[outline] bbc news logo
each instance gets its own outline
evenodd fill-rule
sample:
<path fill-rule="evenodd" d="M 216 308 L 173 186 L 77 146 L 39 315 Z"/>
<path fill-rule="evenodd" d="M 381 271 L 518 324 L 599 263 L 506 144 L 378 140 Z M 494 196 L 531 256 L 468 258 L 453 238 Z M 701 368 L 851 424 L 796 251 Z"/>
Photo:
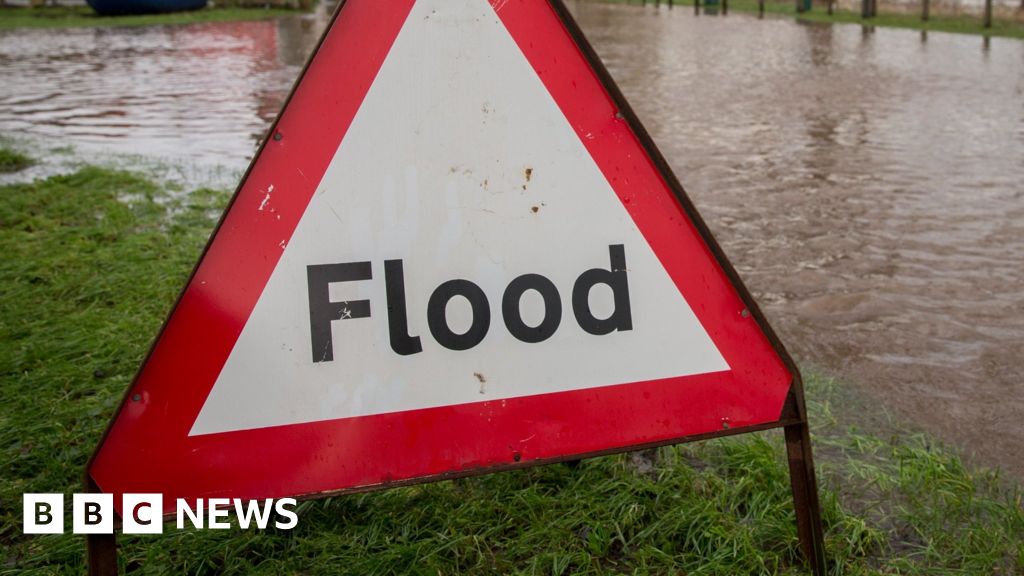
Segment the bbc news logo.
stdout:
<path fill-rule="evenodd" d="M 177 499 L 175 509 L 177 529 L 192 527 L 198 529 L 227 529 L 232 527 L 230 516 L 234 515 L 238 526 L 243 529 L 265 529 L 270 527 L 287 530 L 297 527 L 298 519 L 294 509 L 297 500 L 291 498 L 255 500 L 212 498 L 206 500 L 198 498 L 193 506 L 184 499 Z M 113 494 L 76 494 L 72 497 L 72 532 L 76 534 L 114 534 L 115 507 Z M 121 531 L 126 534 L 161 534 L 164 528 L 163 495 L 154 493 L 126 494 L 122 498 L 122 514 Z M 65 530 L 64 494 L 23 494 L 23 533 L 28 534 L 63 534 Z"/>

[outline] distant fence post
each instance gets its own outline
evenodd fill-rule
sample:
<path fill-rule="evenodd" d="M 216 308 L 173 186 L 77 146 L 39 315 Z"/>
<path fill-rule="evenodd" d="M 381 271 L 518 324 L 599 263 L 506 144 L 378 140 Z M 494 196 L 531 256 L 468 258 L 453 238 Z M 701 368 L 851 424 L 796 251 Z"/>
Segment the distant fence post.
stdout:
<path fill-rule="evenodd" d="M 922 13 L 921 20 L 927 22 L 929 19 L 930 0 L 922 0 Z"/>
<path fill-rule="evenodd" d="M 992 0 L 985 0 L 984 26 L 986 28 L 990 28 L 992 24 L 992 18 L 993 4 Z"/>
<path fill-rule="evenodd" d="M 758 0 L 759 17 L 763 17 L 764 15 L 765 1 L 763 0 Z"/>

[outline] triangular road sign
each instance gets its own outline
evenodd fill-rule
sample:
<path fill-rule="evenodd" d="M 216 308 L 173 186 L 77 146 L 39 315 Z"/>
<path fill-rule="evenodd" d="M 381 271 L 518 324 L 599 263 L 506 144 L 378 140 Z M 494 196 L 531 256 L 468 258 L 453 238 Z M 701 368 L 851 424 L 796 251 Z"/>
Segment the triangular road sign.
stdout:
<path fill-rule="evenodd" d="M 782 424 L 784 404 L 798 374 L 681 189 L 560 3 L 537 0 L 345 0 L 259 152 L 89 466 L 89 480 L 103 492 L 161 492 L 171 511 L 174 498 L 307 496 L 377 487 L 609 452 Z"/>

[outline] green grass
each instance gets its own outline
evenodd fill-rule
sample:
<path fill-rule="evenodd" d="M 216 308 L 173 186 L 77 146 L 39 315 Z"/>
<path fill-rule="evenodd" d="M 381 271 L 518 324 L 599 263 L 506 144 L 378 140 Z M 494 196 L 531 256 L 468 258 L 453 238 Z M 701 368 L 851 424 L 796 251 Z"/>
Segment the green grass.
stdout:
<path fill-rule="evenodd" d="M 830 17 L 824 8 L 817 7 L 812 11 L 797 15 L 791 6 L 789 12 L 795 15 L 800 20 L 812 22 L 835 23 L 854 23 L 885 27 L 890 27 L 920 30 L 980 35 L 984 36 L 1018 38 L 1024 39 L 1024 22 L 998 19 L 993 21 L 991 28 L 984 28 L 980 18 L 968 16 L 932 15 L 928 21 L 922 21 L 919 14 L 890 14 L 880 13 L 873 18 L 862 19 L 859 13 L 837 10 Z M 754 7 L 752 10 L 756 10 L 756 3 L 752 3 Z M 750 0 L 741 0 L 742 3 Z"/>
<path fill-rule="evenodd" d="M 935 14 L 936 9 L 934 0 L 931 18 L 926 22 L 922 21 L 919 14 L 880 13 L 873 18 L 863 19 L 859 12 L 835 9 L 833 15 L 828 15 L 826 5 L 816 3 L 811 11 L 798 13 L 795 7 L 795 1 L 781 2 L 769 0 L 765 2 L 765 14 L 789 16 L 802 21 L 824 23 L 848 23 L 872 26 L 971 34 L 997 37 L 1024 38 L 1024 22 L 1002 19 L 994 19 L 991 28 L 984 28 L 981 17 L 965 15 L 953 15 Z M 759 9 L 757 0 L 728 0 L 729 11 L 750 12 L 756 13 Z M 675 1 L 676 6 L 693 8 L 693 0 Z M 636 4 L 638 0 L 600 0 Z M 717 9 L 721 8 L 721 0 Z M 654 1 L 648 0 L 648 5 Z"/>
<path fill-rule="evenodd" d="M 99 26 L 139 26 L 163 24 L 186 24 L 190 23 L 255 20 L 267 19 L 297 13 L 298 10 L 283 8 L 248 8 L 232 7 L 216 8 L 208 7 L 200 10 L 159 14 L 112 16 L 99 16 L 88 6 L 58 6 L 54 7 L 0 7 L 0 29 Z"/>
<path fill-rule="evenodd" d="M 780 431 L 584 461 L 578 468 L 559 465 L 300 504 L 300 524 L 294 531 L 169 531 L 162 537 L 122 537 L 121 568 L 147 573 L 236 574 L 700 574 L 711 575 L 802 574 Z M 0 574 L 82 574 L 84 538 L 76 535 L 22 536 L 20 500 L 24 492 L 75 492 L 88 457 L 195 260 L 227 195 L 205 189 L 186 196 L 167 194 L 145 177 L 88 166 L 73 174 L 0 187 L 0 441 Z M 951 452 L 920 436 L 881 437 L 853 429 L 843 414 L 853 411 L 839 386 L 828 378 L 813 375 L 808 381 L 831 574 L 1024 574 L 1024 518 L 1020 492 L 995 473 L 969 469 Z"/>
<path fill-rule="evenodd" d="M 17 151 L 4 147 L 0 147 L 0 173 L 9 173 L 19 171 L 30 166 L 34 163 L 32 159 L 25 155 Z"/>

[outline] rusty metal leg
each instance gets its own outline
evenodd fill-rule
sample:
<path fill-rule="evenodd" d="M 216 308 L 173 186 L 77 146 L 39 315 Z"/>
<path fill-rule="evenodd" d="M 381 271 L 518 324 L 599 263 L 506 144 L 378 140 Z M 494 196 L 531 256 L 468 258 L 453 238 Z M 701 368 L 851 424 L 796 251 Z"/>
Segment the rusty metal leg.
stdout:
<path fill-rule="evenodd" d="M 808 426 L 806 422 L 787 426 L 784 430 L 798 532 L 804 557 L 811 568 L 815 576 L 825 576 L 826 572 L 824 550 L 824 540 L 816 482 Z"/>
<path fill-rule="evenodd" d="M 88 576 L 118 576 L 118 570 L 116 532 L 109 534 L 87 534 L 86 539 L 86 550 L 87 572 Z M 84 492 L 96 494 L 102 492 L 86 471 L 83 476 Z"/>
<path fill-rule="evenodd" d="M 87 552 L 88 576 L 116 576 L 118 572 L 117 553 L 116 534 L 89 534 L 87 538 Z"/>

